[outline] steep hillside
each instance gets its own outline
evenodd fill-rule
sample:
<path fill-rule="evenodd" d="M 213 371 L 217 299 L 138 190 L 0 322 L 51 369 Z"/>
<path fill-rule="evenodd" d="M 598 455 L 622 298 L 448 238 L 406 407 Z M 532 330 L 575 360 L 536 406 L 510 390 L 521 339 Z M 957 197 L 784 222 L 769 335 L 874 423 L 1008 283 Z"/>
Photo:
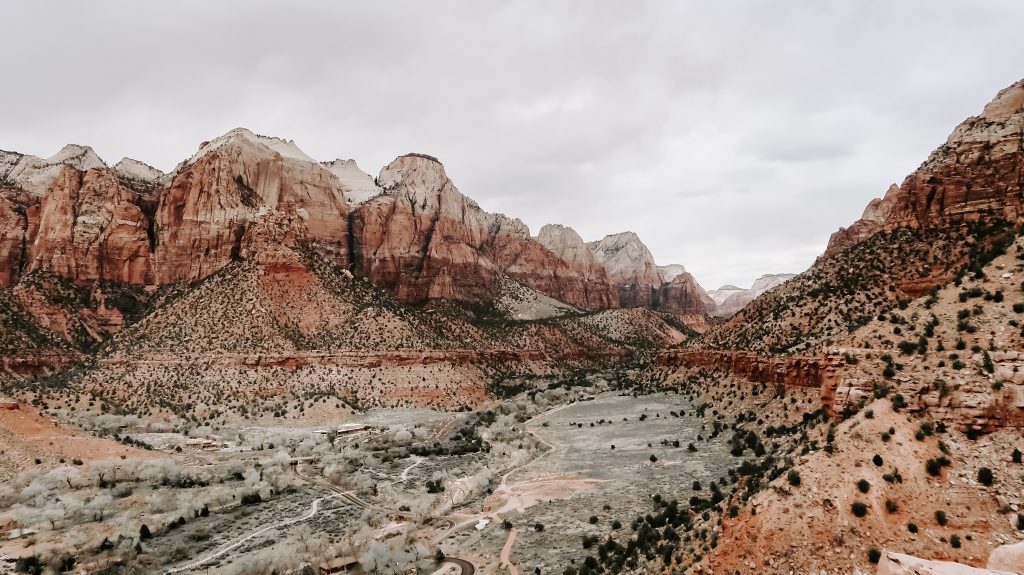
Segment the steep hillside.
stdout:
<path fill-rule="evenodd" d="M 826 252 L 812 268 L 760 298 L 706 339 L 707 346 L 773 352 L 793 352 L 827 345 L 886 311 L 970 271 L 980 269 L 1012 242 L 1015 227 L 1024 222 L 1022 207 L 1022 169 L 1024 158 L 1024 80 L 1001 91 L 979 116 L 966 119 L 950 136 L 901 186 L 893 186 L 883 199 L 872 200 L 861 220 L 833 234 Z"/>
<path fill-rule="evenodd" d="M 774 353 L 787 353 L 821 348 L 837 341 L 878 315 L 953 279 L 971 269 L 982 266 L 1003 250 L 1014 238 L 1013 227 L 1004 221 L 943 228 L 898 228 L 878 233 L 868 239 L 817 263 L 808 270 L 756 299 L 718 329 L 706 335 L 703 342 L 707 346 L 724 349 L 743 349 Z"/>
<path fill-rule="evenodd" d="M 649 357 L 657 349 L 680 342 L 685 336 L 649 310 L 610 310 L 594 313 L 564 307 L 547 319 L 521 320 L 496 308 L 439 302 L 423 305 L 407 305 L 305 246 L 281 249 L 268 261 L 269 247 L 251 248 L 263 258 L 242 258 L 196 284 L 163 290 L 152 297 L 152 312 L 120 333 L 99 350 L 95 360 L 29 389 L 45 398 L 57 397 L 75 404 L 99 400 L 112 408 L 148 416 L 223 417 L 269 417 L 286 405 L 299 406 L 305 401 L 341 398 L 350 406 L 428 405 L 445 408 L 476 406 L 488 401 L 490 387 L 497 382 L 557 373 Z"/>

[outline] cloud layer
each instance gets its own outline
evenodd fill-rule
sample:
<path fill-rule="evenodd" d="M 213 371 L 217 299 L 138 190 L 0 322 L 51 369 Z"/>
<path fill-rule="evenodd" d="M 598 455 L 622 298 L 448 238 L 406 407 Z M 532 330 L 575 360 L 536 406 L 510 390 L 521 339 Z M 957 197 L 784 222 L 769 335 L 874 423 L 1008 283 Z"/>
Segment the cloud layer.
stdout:
<path fill-rule="evenodd" d="M 68 142 L 92 145 L 110 164 L 127 155 L 168 171 L 205 141 L 238 126 L 294 140 L 315 159 L 354 158 L 371 174 L 399 154 L 414 151 L 439 156 L 460 189 L 487 209 L 521 217 L 535 232 L 548 221 L 572 225 L 588 240 L 627 229 L 637 232 L 662 264 L 684 263 L 708 289 L 726 283 L 746 285 L 763 273 L 802 271 L 822 251 L 831 231 L 856 219 L 867 202 L 914 169 L 964 117 L 977 113 L 999 89 L 1022 77 L 1024 3 L 1015 0 L 957 3 L 926 1 L 720 2 L 603 1 L 267 2 L 249 0 L 208 2 L 24 2 L 5 7 L 6 31 L 0 38 L 6 87 L 0 91 L 0 148 L 48 156 Z"/>

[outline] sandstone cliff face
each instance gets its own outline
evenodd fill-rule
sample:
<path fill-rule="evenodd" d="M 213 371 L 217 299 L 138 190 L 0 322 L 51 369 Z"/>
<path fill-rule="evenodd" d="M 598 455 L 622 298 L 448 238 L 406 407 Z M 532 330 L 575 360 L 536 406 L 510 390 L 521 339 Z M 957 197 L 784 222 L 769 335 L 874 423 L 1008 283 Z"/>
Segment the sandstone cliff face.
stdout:
<path fill-rule="evenodd" d="M 714 304 L 703 289 L 699 285 L 691 274 L 685 272 L 677 275 L 669 282 L 663 283 L 658 290 L 657 309 L 679 315 L 705 315 Z"/>
<path fill-rule="evenodd" d="M 608 308 L 614 301 L 609 290 L 589 283 L 587 273 L 594 270 L 572 265 L 556 255 L 530 236 L 528 228 L 520 220 L 485 212 L 476 203 L 462 195 L 447 176 L 441 163 L 430 157 L 410 154 L 398 158 L 382 170 L 378 180 L 385 193 L 364 203 L 353 213 L 353 231 L 355 271 L 376 285 L 389 288 L 401 299 L 412 301 L 440 298 L 464 301 L 489 301 L 494 294 L 500 274 L 506 274 L 532 288 L 570 304 L 590 308 Z"/>
<path fill-rule="evenodd" d="M 601 240 L 587 244 L 599 262 L 605 266 L 610 281 L 617 287 L 621 307 L 655 307 L 662 282 L 662 278 L 652 254 L 634 232 L 623 232 L 606 236 Z"/>
<path fill-rule="evenodd" d="M 713 301 L 691 275 L 680 265 L 658 266 L 649 250 L 634 232 L 624 232 L 606 236 L 601 240 L 587 244 L 597 261 L 605 267 L 609 280 L 616 290 L 621 307 L 644 307 L 681 315 L 694 315 L 705 316 L 714 305 Z"/>
<path fill-rule="evenodd" d="M 5 196 L 14 194 L 13 190 L 0 188 L 0 287 L 8 287 L 15 281 L 20 271 L 22 258 L 24 254 L 27 220 L 24 206 L 18 204 Z"/>
<path fill-rule="evenodd" d="M 549 251 L 562 260 L 576 273 L 581 274 L 586 300 L 591 303 L 587 307 L 605 308 L 610 307 L 619 307 L 618 291 L 611 284 L 606 270 L 574 229 L 552 223 L 541 227 L 536 240 Z"/>
<path fill-rule="evenodd" d="M 28 248 L 28 270 L 46 269 L 75 281 L 103 279 L 140 284 L 151 282 L 149 227 L 148 219 L 140 206 L 145 199 L 121 185 L 108 169 L 94 169 L 84 173 L 64 165 L 38 206 L 38 221 L 30 217 L 31 239 Z"/>
<path fill-rule="evenodd" d="M 944 144 L 934 151 L 927 160 L 900 185 L 890 187 L 884 198 L 872 200 L 859 221 L 832 234 L 824 258 L 863 240 L 881 230 L 900 226 L 923 227 L 991 219 L 1019 222 L 1024 218 L 1023 168 L 1024 146 L 1024 79 L 999 92 L 995 99 L 987 105 L 979 116 L 968 118 L 955 129 Z"/>
<path fill-rule="evenodd" d="M 286 147 L 274 145 L 281 140 L 258 137 L 247 130 L 239 129 L 205 145 L 195 157 L 177 171 L 168 188 L 162 193 L 155 217 L 157 233 L 154 260 L 158 284 L 200 279 L 221 268 L 239 254 L 241 239 L 249 223 L 263 211 L 287 207 L 293 209 L 304 220 L 312 247 L 346 266 L 348 255 L 348 208 L 337 177 L 315 163 L 303 159 Z"/>
<path fill-rule="evenodd" d="M 350 160 L 317 163 L 291 142 L 237 129 L 202 145 L 197 153 L 168 174 L 126 157 L 110 169 L 87 147 L 69 146 L 48 160 L 6 152 L 0 153 L 0 174 L 6 187 L 0 198 L 0 285 L 9 286 L 22 274 L 44 269 L 79 284 L 94 280 L 110 280 L 140 285 L 159 285 L 203 279 L 239 257 L 284 266 L 296 258 L 294 247 L 312 248 L 333 265 L 346 267 L 408 302 L 442 299 L 473 302 L 491 302 L 503 277 L 578 308 L 648 307 L 685 315 L 703 315 L 711 300 L 681 266 L 667 267 L 665 278 L 647 249 L 632 232 L 607 237 L 592 251 L 572 229 L 547 225 L 535 239 L 520 220 L 486 212 L 458 191 L 436 159 L 415 154 L 399 157 L 373 179 Z"/>

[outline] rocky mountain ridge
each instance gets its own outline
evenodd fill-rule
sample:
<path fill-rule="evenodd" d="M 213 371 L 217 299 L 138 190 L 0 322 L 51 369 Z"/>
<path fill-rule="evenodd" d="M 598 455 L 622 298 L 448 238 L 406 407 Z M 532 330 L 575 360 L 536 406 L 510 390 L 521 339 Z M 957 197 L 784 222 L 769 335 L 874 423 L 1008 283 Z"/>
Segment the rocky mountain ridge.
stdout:
<path fill-rule="evenodd" d="M 51 271 L 74 282 L 109 281 L 152 287 L 203 279 L 242 255 L 246 234 L 272 211 L 295 215 L 303 233 L 289 236 L 408 302 L 442 299 L 480 303 L 494 300 L 500 276 L 507 276 L 550 297 L 584 309 L 644 307 L 698 317 L 706 314 L 708 300 L 695 281 L 685 281 L 673 288 L 662 277 L 648 250 L 634 234 L 628 234 L 629 248 L 610 263 L 613 273 L 573 230 L 559 226 L 546 226 L 536 238 L 520 220 L 486 212 L 457 190 L 436 158 L 419 154 L 404 155 L 384 168 L 376 179 L 361 171 L 352 159 L 318 163 L 289 140 L 263 136 L 240 127 L 201 145 L 196 153 L 169 174 L 127 157 L 110 168 L 88 147 L 70 145 L 49 159 L 4 152 L 0 164 L 0 285 L 9 286 L 36 270 Z M 628 276 L 636 266 L 647 268 L 645 277 Z"/>

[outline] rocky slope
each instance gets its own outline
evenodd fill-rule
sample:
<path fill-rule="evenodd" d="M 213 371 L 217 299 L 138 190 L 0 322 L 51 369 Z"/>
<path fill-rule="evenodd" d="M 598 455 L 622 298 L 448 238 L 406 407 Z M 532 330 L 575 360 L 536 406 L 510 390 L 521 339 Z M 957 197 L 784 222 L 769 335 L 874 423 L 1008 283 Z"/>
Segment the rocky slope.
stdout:
<path fill-rule="evenodd" d="M 841 572 L 871 572 L 872 547 L 883 557 L 886 550 L 982 568 L 998 547 L 1021 538 L 1020 462 L 1020 428 L 1024 427 L 1023 320 L 1024 239 L 1018 236 L 1021 222 L 1020 171 L 1024 82 L 1002 91 L 980 116 L 968 119 L 916 172 L 866 209 L 863 220 L 834 235 L 826 253 L 812 268 L 756 299 L 720 328 L 687 348 L 663 352 L 659 359 L 670 385 L 711 379 L 716 382 L 704 393 L 709 405 L 742 423 L 745 411 L 763 403 L 754 396 L 774 387 L 776 397 L 800 394 L 791 403 L 809 419 L 817 406 L 827 410 L 838 422 L 826 430 L 804 432 L 804 448 L 771 470 L 769 489 L 736 491 L 734 511 L 722 519 L 715 545 L 691 572 L 813 572 L 826 564 Z M 770 412 L 758 409 L 757 418 L 770 419 Z M 982 481 L 984 468 L 997 479 Z"/>
<path fill-rule="evenodd" d="M 945 143 L 934 151 L 925 162 L 899 185 L 892 185 L 883 198 L 872 200 L 859 221 L 832 234 L 824 257 L 830 256 L 866 239 L 881 230 L 903 227 L 935 227 L 984 220 L 1001 220 L 1019 223 L 1024 217 L 1024 207 L 1022 149 L 1024 145 L 1024 79 L 1002 90 L 977 116 L 972 116 L 956 127 Z"/>
<path fill-rule="evenodd" d="M 506 274 L 527 286 L 571 305 L 593 309 L 609 308 L 614 304 L 614 294 L 598 269 L 562 259 L 531 236 L 527 227 L 520 220 L 486 212 L 455 187 L 438 160 L 424 155 L 410 154 L 397 159 L 382 170 L 377 179 L 385 193 L 363 203 L 353 214 L 353 260 L 355 274 L 367 277 L 373 284 L 390 289 L 400 299 L 413 302 L 437 299 L 477 302 L 493 300 L 500 275 Z"/>

